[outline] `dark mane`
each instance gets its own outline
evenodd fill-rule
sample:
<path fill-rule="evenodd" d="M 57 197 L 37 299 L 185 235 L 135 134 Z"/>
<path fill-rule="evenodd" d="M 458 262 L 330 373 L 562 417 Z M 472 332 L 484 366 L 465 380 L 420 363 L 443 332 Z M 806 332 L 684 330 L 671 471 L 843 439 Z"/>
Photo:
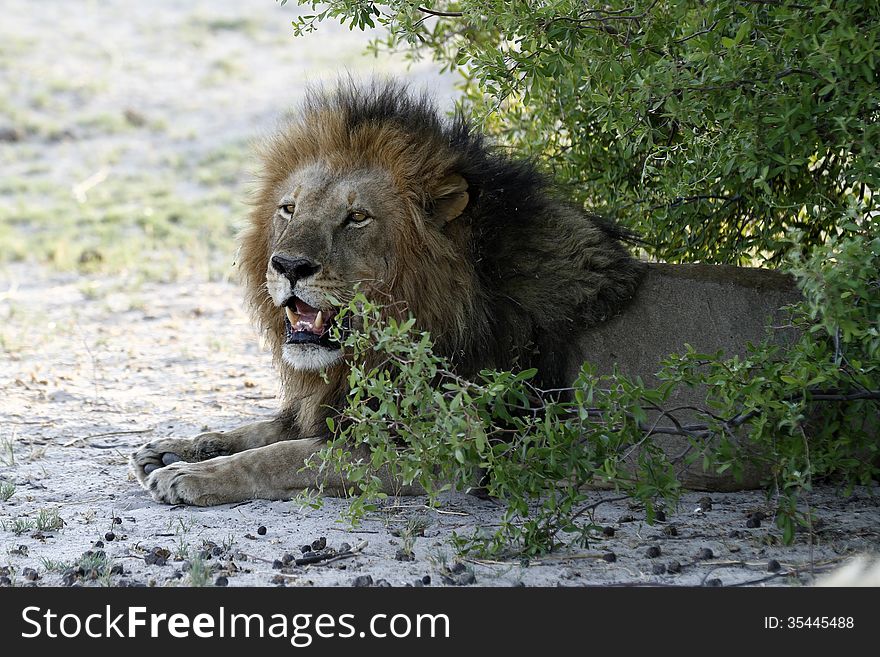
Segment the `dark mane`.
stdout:
<path fill-rule="evenodd" d="M 389 173 L 412 222 L 398 226 L 397 247 L 409 260 L 390 294 L 409 308 L 423 328 L 432 332 L 436 347 L 466 375 L 488 368 L 539 367 L 542 385 L 559 385 L 576 333 L 617 313 L 635 293 L 643 268 L 620 243 L 633 238 L 623 228 L 554 197 L 549 182 L 532 160 L 515 158 L 488 140 L 459 113 L 450 119 L 441 115 L 429 95 L 414 93 L 404 84 L 384 81 L 361 86 L 349 79 L 330 89 L 315 89 L 308 93 L 301 110 L 262 149 L 264 172 L 250 228 L 243 236 L 242 261 L 248 295 L 258 325 L 264 329 L 279 361 L 281 330 L 279 314 L 267 305 L 262 283 L 268 259 L 267 219 L 274 211 L 274 192 L 297 166 L 320 160 L 341 173 L 370 165 Z M 451 174 L 461 175 L 467 183 L 468 203 L 460 216 L 442 227 L 428 227 L 439 184 Z M 280 364 L 283 375 L 294 376 Z"/>

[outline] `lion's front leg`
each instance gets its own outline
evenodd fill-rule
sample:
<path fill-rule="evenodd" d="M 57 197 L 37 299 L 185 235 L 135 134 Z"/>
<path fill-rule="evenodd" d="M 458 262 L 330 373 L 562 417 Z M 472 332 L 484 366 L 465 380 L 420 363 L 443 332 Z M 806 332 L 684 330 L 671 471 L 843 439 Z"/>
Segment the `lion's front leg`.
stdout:
<path fill-rule="evenodd" d="M 323 474 L 312 468 L 304 469 L 305 462 L 326 444 L 321 437 L 280 442 L 231 455 L 195 463 L 178 462 L 155 470 L 147 477 L 145 486 L 156 501 L 174 504 L 190 504 L 204 506 L 256 499 L 286 500 L 303 490 L 320 488 L 327 495 L 342 495 L 353 486 L 331 468 Z M 383 492 L 393 495 L 410 495 L 424 492 L 417 486 L 404 486 L 390 477 L 388 471 L 379 471 L 378 475 L 382 481 Z M 354 450 L 354 458 L 369 457 L 364 447 Z"/>
<path fill-rule="evenodd" d="M 295 438 L 291 422 L 282 417 L 274 420 L 254 423 L 226 432 L 209 432 L 190 439 L 167 438 L 149 442 L 132 454 L 130 464 L 139 482 L 146 487 L 146 479 L 154 471 L 181 461 L 193 463 L 225 456 Z"/>
<path fill-rule="evenodd" d="M 301 439 L 282 442 L 196 463 L 176 462 L 153 471 L 146 479 L 145 486 L 156 501 L 172 504 L 189 504 L 204 506 L 248 500 L 257 498 L 278 500 L 289 499 L 300 490 L 318 487 L 319 476 L 329 493 L 341 492 L 342 482 L 338 475 L 325 476 L 309 470 L 300 472 L 306 460 L 324 445 L 322 439 Z"/>

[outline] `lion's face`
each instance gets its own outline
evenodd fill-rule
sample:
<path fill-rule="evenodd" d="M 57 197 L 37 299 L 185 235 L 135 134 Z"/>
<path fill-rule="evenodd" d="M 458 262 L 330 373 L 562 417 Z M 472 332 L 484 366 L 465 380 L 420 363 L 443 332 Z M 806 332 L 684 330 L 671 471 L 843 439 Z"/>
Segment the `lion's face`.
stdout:
<path fill-rule="evenodd" d="M 317 370 L 334 365 L 342 356 L 341 348 L 328 337 L 336 312 L 328 299 L 329 295 L 344 302 L 350 298 L 355 284 L 366 290 L 384 290 L 393 279 L 396 261 L 395 236 L 406 220 L 406 209 L 386 171 L 370 168 L 341 173 L 321 161 L 295 170 L 277 190 L 276 208 L 271 224 L 270 254 L 266 275 L 267 290 L 278 312 L 284 314 L 285 333 L 281 357 L 297 370 Z"/>

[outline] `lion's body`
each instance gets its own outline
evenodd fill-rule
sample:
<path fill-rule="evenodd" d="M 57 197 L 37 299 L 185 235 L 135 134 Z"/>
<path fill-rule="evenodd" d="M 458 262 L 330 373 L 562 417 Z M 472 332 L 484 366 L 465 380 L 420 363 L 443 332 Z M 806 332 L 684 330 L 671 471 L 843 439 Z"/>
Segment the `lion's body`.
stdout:
<path fill-rule="evenodd" d="M 420 328 L 430 331 L 438 349 L 465 377 L 485 368 L 513 369 L 537 366 L 543 387 L 562 386 L 577 334 L 619 311 L 636 292 L 643 269 L 620 244 L 621 230 L 554 198 L 530 162 L 512 160 L 491 147 L 461 119 L 444 123 L 429 103 L 392 84 L 365 90 L 343 84 L 333 93 L 311 95 L 300 115 L 267 143 L 263 151 L 263 175 L 248 227 L 243 234 L 239 258 L 243 283 L 254 320 L 271 347 L 281 379 L 283 407 L 278 420 L 223 434 L 208 434 L 193 441 L 161 441 L 143 447 L 133 458 L 136 473 L 158 500 L 204 504 L 250 497 L 284 497 L 309 484 L 298 471 L 326 432 L 326 415 L 345 400 L 347 371 L 343 355 L 327 341 L 325 324 L 334 316 L 326 296 L 347 300 L 356 284 L 392 312 L 413 314 Z M 264 469 L 257 454 L 267 449 Z M 185 462 L 162 468 L 179 457 Z M 289 440 L 287 448 L 272 443 Z"/>

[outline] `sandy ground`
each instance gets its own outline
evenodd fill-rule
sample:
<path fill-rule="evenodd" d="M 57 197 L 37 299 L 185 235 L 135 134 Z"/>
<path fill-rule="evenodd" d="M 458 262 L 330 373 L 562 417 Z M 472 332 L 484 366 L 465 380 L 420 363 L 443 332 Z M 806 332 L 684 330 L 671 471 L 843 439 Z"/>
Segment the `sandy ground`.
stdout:
<path fill-rule="evenodd" d="M 360 575 L 399 586 L 430 578 L 431 585 L 468 584 L 491 586 L 621 584 L 796 584 L 810 581 L 811 566 L 819 570 L 876 546 L 880 529 L 879 491 L 861 489 L 844 498 L 835 489 L 820 488 L 807 498 L 817 517 L 813 534 L 799 533 L 793 546 L 782 546 L 771 518 L 772 503 L 760 492 L 712 494 L 709 509 L 702 493 L 688 493 L 662 524 L 646 525 L 643 510 L 624 500 L 598 505 L 593 521 L 611 529 L 587 549 L 570 549 L 526 562 L 457 561 L 448 537 L 497 524 L 502 508 L 468 496 L 452 496 L 438 509 L 427 508 L 423 498 L 400 498 L 353 530 L 339 518 L 346 501 L 331 498 L 320 511 L 291 502 L 256 501 L 212 508 L 171 507 L 154 503 L 129 474 L 126 457 L 141 443 L 158 437 L 192 435 L 204 430 L 226 430 L 248 421 L 270 417 L 275 407 L 272 368 L 239 306 L 237 289 L 227 282 L 140 283 L 134 291 L 124 281 L 55 273 L 38 276 L 25 267 L 9 269 L 0 316 L 19 332 L 9 339 L 0 376 L 3 465 L 0 480 L 14 485 L 15 493 L 0 505 L 0 567 L 14 584 L 190 584 L 187 568 L 196 554 L 208 565 L 207 583 L 224 576 L 229 585 L 352 585 Z M 326 564 L 294 565 L 302 546 L 322 539 L 337 551 L 351 545 L 352 553 Z M 115 574 L 90 580 L 88 570 L 76 577 L 75 564 L 88 551 L 103 550 Z M 414 561 L 400 561 L 395 557 L 406 541 L 412 544 Z M 756 527 L 747 527 L 749 517 L 761 511 L 769 516 Z M 772 559 L 779 563 L 777 572 L 767 570 Z M 613 495 L 596 491 L 596 502 Z M 659 548 L 659 556 L 649 557 L 650 548 Z"/>
<path fill-rule="evenodd" d="M 693 585 L 791 585 L 811 582 L 811 574 L 876 547 L 880 530 L 879 491 L 860 488 L 847 497 L 821 487 L 807 498 L 817 518 L 812 531 L 799 533 L 793 546 L 781 546 L 770 516 L 774 503 L 759 492 L 727 494 L 686 494 L 664 523 L 647 526 L 643 510 L 623 500 L 599 503 L 592 521 L 609 529 L 586 549 L 574 548 L 526 562 L 457 561 L 449 537 L 498 524 L 502 509 L 494 503 L 455 495 L 433 510 L 420 498 L 398 499 L 354 529 L 339 520 L 346 501 L 329 499 L 320 511 L 289 502 L 258 501 L 205 509 L 154 504 L 128 472 L 127 457 L 140 443 L 166 436 L 187 436 L 271 417 L 276 407 L 272 367 L 240 308 L 239 291 L 220 274 L 193 267 L 191 275 L 146 276 L 136 268 L 102 276 L 59 272 L 37 264 L 15 263 L 0 267 L 0 585 L 177 585 L 225 583 L 231 586 L 392 584 L 506 586 L 618 584 Z M 403 74 L 449 100 L 450 82 L 425 63 L 406 73 L 400 62 L 362 58 L 365 36 L 329 25 L 292 48 L 289 24 L 294 9 L 265 0 L 244 3 L 231 0 L 75 3 L 8 0 L 0 27 L 0 97 L 5 105 L 0 114 L 0 210 L 38 205 L 45 194 L 63 195 L 65 204 L 85 203 L 116 181 L 155 177 L 172 166 L 179 172 L 172 193 L 196 205 L 219 184 L 208 178 L 197 184 L 200 158 L 263 133 L 299 98 L 306 80 L 331 77 L 341 69 Z M 340 557 L 315 564 L 296 565 L 305 545 L 322 540 Z M 245 175 L 234 170 L 222 182 L 237 190 Z M 397 560 L 398 551 L 411 546 L 414 560 Z M 758 512 L 768 515 L 757 527 L 746 527 Z M 596 503 L 614 495 L 596 491 Z M 232 250 L 219 259 L 232 262 Z"/>

